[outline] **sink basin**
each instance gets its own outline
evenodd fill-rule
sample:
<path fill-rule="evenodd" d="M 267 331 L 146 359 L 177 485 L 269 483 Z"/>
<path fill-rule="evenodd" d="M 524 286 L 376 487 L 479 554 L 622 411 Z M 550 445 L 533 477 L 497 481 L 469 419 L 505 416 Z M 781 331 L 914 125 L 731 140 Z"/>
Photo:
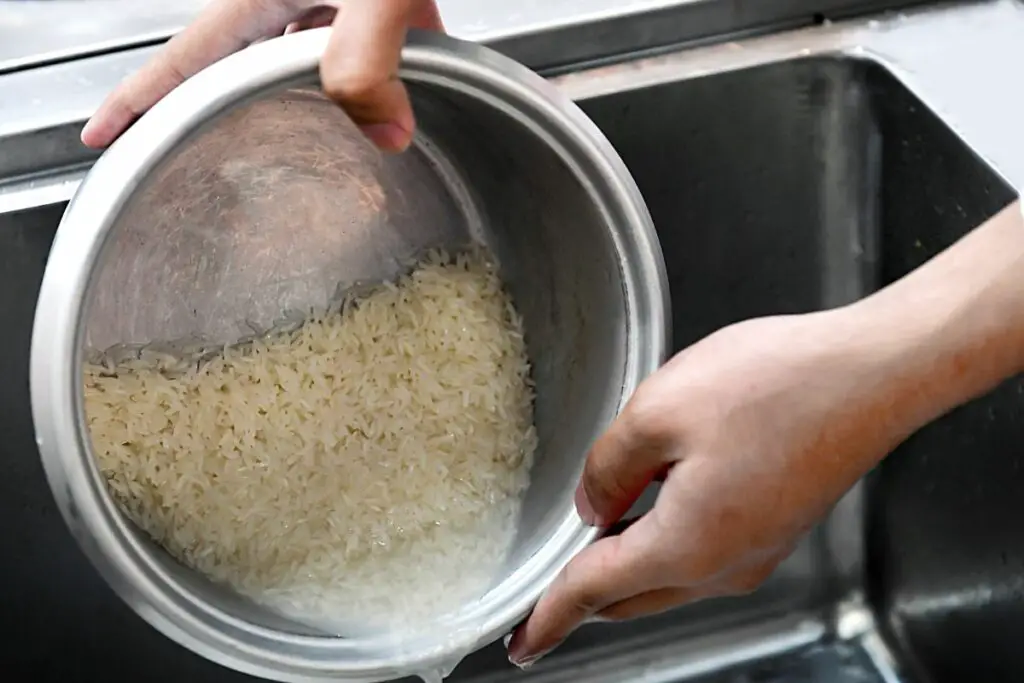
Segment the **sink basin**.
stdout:
<path fill-rule="evenodd" d="M 1014 191 L 897 78 L 876 62 L 836 53 L 690 77 L 667 77 L 583 96 L 580 104 L 617 147 L 647 200 L 662 242 L 670 276 L 676 348 L 683 348 L 724 325 L 754 316 L 812 311 L 853 301 L 912 270 L 1014 199 Z M 1024 551 L 1018 520 L 1024 507 L 1024 459 L 1014 444 L 1024 443 L 1024 383 L 1011 382 L 997 392 L 940 420 L 907 442 L 810 535 L 762 589 L 746 597 L 706 602 L 629 624 L 588 626 L 530 672 L 529 679 L 559 681 L 643 681 L 894 683 L 897 666 L 885 672 L 866 638 L 875 618 L 903 670 L 928 682 L 1021 679 L 1024 666 L 1015 649 L 1024 618 Z M 50 243 L 64 207 L 60 202 L 0 214 L 0 266 L 10 293 L 0 301 L 3 338 L 0 434 L 8 470 L 0 482 L 0 557 L 0 584 L 9 588 L 0 605 L 16 627 L 8 630 L 5 665 L 33 673 L 33 680 L 129 680 L 213 682 L 252 680 L 207 662 L 158 635 L 117 599 L 78 551 L 50 497 L 34 443 L 26 382 L 33 307 Z M 450 679 L 457 683 L 522 680 L 497 644 L 468 658 Z M 844 604 L 863 605 L 864 628 L 845 630 L 836 615 Z M 573 76 L 581 83 L 601 81 L 609 72 L 601 69 Z M 650 491 L 636 511 L 649 508 L 657 491 Z"/>
<path fill-rule="evenodd" d="M 651 210 L 665 251 L 673 300 L 675 340 L 680 349 L 724 325 L 752 316 L 809 311 L 848 303 L 910 272 L 1012 201 L 1017 193 L 896 78 L 876 62 L 839 55 L 789 61 L 603 95 L 583 102 L 584 109 L 607 134 L 634 175 Z M 892 454 L 866 482 L 867 546 L 860 567 L 872 608 L 909 674 L 928 681 L 1019 680 L 1024 671 L 1017 638 L 1024 625 L 1024 550 L 1019 521 L 1024 505 L 1024 459 L 1024 382 L 1018 379 L 925 428 Z M 805 600 L 837 600 L 845 582 L 844 560 L 858 551 L 854 539 L 828 523 L 801 548 L 819 564 L 786 564 L 765 590 L 777 589 L 795 606 Z M 720 607 L 740 611 L 753 606 L 758 594 Z M 676 620 L 697 619 L 695 607 L 677 612 Z M 802 569 L 810 573 L 784 588 L 775 582 L 796 578 Z"/>
<path fill-rule="evenodd" d="M 666 256 L 673 302 L 675 342 L 680 349 L 724 325 L 752 316 L 803 312 L 847 303 L 910 272 L 1012 201 L 1017 194 L 946 125 L 881 65 L 869 60 L 828 56 L 785 62 L 600 96 L 582 103 L 627 162 L 651 209 Z M 1024 629 L 1024 548 L 1021 526 L 1024 497 L 1024 381 L 1015 378 L 995 392 L 944 417 L 907 441 L 868 479 L 864 495 L 867 546 L 862 570 L 871 607 L 902 662 L 905 674 L 924 681 L 1020 681 L 1024 674 L 1018 636 Z M 794 605 L 804 599 L 836 600 L 844 553 L 856 541 L 826 524 L 804 549 L 821 563 L 802 581 L 783 590 Z M 757 599 L 753 596 L 720 608 L 741 609 Z M 696 619 L 696 612 L 683 609 L 675 619 Z"/>

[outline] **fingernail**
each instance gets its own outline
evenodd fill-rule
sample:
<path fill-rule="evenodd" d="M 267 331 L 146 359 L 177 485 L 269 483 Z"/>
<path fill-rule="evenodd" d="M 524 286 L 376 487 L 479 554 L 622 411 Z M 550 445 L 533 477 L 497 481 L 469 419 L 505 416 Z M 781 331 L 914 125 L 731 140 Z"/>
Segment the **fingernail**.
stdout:
<path fill-rule="evenodd" d="M 518 628 L 516 630 L 506 635 L 503 642 L 508 655 L 509 662 L 515 666 L 520 668 L 524 668 L 533 664 L 534 662 L 528 654 L 522 651 L 521 639 L 518 636 L 520 632 Z M 525 667 L 523 662 L 526 662 Z"/>
<path fill-rule="evenodd" d="M 589 525 L 594 526 L 599 526 L 600 524 L 597 514 L 587 497 L 584 486 L 581 483 L 576 490 L 574 500 L 577 511 L 582 520 Z"/>
<path fill-rule="evenodd" d="M 509 660 L 511 664 L 524 671 L 530 668 L 545 655 L 541 654 L 519 660 L 513 660 L 510 656 Z"/>
<path fill-rule="evenodd" d="M 525 670 L 532 666 L 542 658 L 551 652 L 554 648 L 543 651 L 539 653 L 531 653 L 523 651 L 523 647 L 517 636 L 518 631 L 509 634 L 504 637 L 503 642 L 508 653 L 508 659 L 510 663 L 520 669 Z"/>
<path fill-rule="evenodd" d="M 95 145 L 97 136 L 96 131 L 98 127 L 94 118 L 87 121 L 80 133 L 80 139 L 85 146 L 92 147 Z"/>
<path fill-rule="evenodd" d="M 394 152 L 400 152 L 405 150 L 411 141 L 411 134 L 396 123 L 375 123 L 373 124 L 364 124 L 359 126 L 364 135 L 372 141 L 376 146 L 385 151 Z"/>
<path fill-rule="evenodd" d="M 538 654 L 530 655 L 518 655 L 509 654 L 508 658 L 510 663 L 520 669 L 525 670 L 531 667 L 550 652 L 550 650 Z"/>

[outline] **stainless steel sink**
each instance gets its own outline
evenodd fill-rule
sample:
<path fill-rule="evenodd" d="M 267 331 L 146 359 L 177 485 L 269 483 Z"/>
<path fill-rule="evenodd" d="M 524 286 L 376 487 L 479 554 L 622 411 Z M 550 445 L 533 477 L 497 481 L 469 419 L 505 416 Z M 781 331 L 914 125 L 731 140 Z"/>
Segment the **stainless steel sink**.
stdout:
<path fill-rule="evenodd" d="M 569 73 L 557 79 L 607 134 L 633 173 L 651 209 L 664 247 L 672 289 L 676 348 L 682 348 L 725 324 L 753 316 L 814 310 L 849 303 L 913 269 L 1015 198 L 1014 189 L 920 98 L 881 60 L 858 50 L 864 26 L 799 33 L 694 53 L 682 52 Z M 1024 448 L 1024 383 L 1012 380 L 995 393 L 943 418 L 908 441 L 837 507 L 761 590 L 745 597 L 707 602 L 629 624 L 589 626 L 577 632 L 563 648 L 524 675 L 510 668 L 499 644 L 469 657 L 451 678 L 458 683 L 542 680 L 554 682 L 855 683 L 1018 681 L 1024 678 L 1024 657 L 1015 644 L 1024 625 Z M 153 631 L 115 597 L 77 550 L 52 502 L 35 449 L 28 403 L 27 364 L 32 313 L 47 252 L 63 207 L 60 179 L 74 178 L 86 156 L 65 142 L 51 148 L 47 159 L 24 159 L 27 138 L 4 140 L 0 120 L 0 167 L 51 171 L 0 182 L 0 265 L 8 295 L 0 299 L 1 375 L 0 454 L 8 466 L 0 491 L 0 619 L 8 622 L 4 665 L 32 681 L 131 680 L 210 682 L 249 680 L 188 653 Z M 72 118 L 54 123 L 52 139 L 65 140 Z M 653 490 L 637 511 L 651 504 Z"/>
<path fill-rule="evenodd" d="M 723 326 L 753 316 L 810 311 L 848 303 L 911 271 L 1010 202 L 1017 194 L 896 77 L 874 60 L 827 54 L 616 91 L 581 99 L 582 107 L 609 137 L 637 180 L 655 220 L 666 258 L 672 294 L 676 348 L 681 349 Z M 954 625 L 960 611 L 972 612 L 980 595 L 961 607 L 942 603 L 944 582 L 986 585 L 1001 566 L 1007 578 L 1024 567 L 1024 543 L 988 545 L 997 531 L 981 533 L 981 519 L 995 510 L 976 509 L 973 529 L 958 502 L 972 496 L 1001 496 L 998 509 L 1011 509 L 1011 497 L 1024 491 L 1021 459 L 1005 451 L 1010 442 L 1024 443 L 1024 423 L 1019 418 L 1024 384 L 1012 382 L 1000 392 L 937 422 L 907 443 L 869 480 L 866 492 L 873 528 L 865 566 L 858 514 L 864 491 L 854 491 L 830 522 L 814 533 L 762 590 L 746 598 L 697 605 L 654 620 L 581 631 L 559 657 L 591 659 L 629 636 L 638 644 L 671 626 L 679 630 L 677 638 L 745 623 L 762 624 L 782 614 L 819 614 L 828 626 L 823 638 L 838 636 L 829 611 L 870 579 L 869 605 L 893 640 L 915 655 L 936 681 L 948 680 L 949 658 L 963 656 L 948 640 L 968 638 L 967 626 Z M 813 661 L 819 668 L 839 663 L 801 645 L 781 659 L 780 671 Z M 955 622 L 942 627 L 912 603 L 931 586 L 933 609 Z M 957 479 L 971 455 L 989 464 Z M 973 569 L 975 578 L 951 576 L 949 562 Z M 808 680 L 807 674 L 781 674 L 757 680 Z M 841 666 L 817 680 L 840 681 Z M 854 658 L 843 666 L 867 677 Z M 991 639 L 978 654 L 991 658 Z M 593 80 L 608 79 L 611 72 L 596 71 Z M 571 86 L 584 92 L 583 74 Z M 957 560 L 944 559 L 955 547 Z M 1024 658 L 1013 671 L 1024 672 Z M 961 662 L 966 671 L 978 664 Z"/>

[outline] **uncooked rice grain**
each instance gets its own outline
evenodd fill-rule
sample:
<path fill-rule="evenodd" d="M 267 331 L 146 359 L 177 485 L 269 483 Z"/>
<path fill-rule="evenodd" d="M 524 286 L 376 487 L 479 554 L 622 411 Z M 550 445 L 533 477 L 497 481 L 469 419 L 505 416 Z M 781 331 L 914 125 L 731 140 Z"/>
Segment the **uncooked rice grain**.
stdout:
<path fill-rule="evenodd" d="M 85 407 L 94 450 L 112 495 L 124 512 L 177 559 L 280 613 L 326 629 L 355 622 L 382 627 L 428 619 L 478 596 L 498 572 L 511 544 L 536 445 L 532 408 L 533 395 L 521 322 L 489 256 L 479 249 L 455 256 L 434 251 L 408 275 L 342 307 L 341 311 L 312 318 L 295 330 L 227 349 L 175 373 L 152 356 L 85 365 Z"/>

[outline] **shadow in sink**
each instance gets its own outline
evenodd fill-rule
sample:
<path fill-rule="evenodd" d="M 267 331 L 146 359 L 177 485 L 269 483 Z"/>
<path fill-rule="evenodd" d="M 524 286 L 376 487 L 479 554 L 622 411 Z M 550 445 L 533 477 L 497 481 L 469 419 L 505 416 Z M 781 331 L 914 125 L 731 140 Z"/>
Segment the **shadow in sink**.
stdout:
<path fill-rule="evenodd" d="M 1010 201 L 1014 193 L 893 76 L 868 61 L 824 57 L 780 63 L 605 95 L 581 103 L 623 156 L 645 196 L 661 236 L 672 288 L 675 340 L 680 349 L 724 325 L 753 316 L 807 311 L 844 304 L 909 271 Z M 1024 518 L 1024 473 L 1016 444 L 1024 443 L 1019 384 L 1012 383 L 998 393 L 953 414 L 913 438 L 880 469 L 869 488 L 872 525 L 867 569 L 876 607 L 913 660 L 936 681 L 961 680 L 965 671 L 993 683 L 1024 667 L 1011 665 L 1015 635 L 1024 624 L 1024 585 L 1016 581 L 1024 569 L 1024 540 L 1015 519 Z M 0 556 L 0 582 L 9 588 L 0 603 L 10 624 L 6 665 L 35 681 L 78 680 L 231 681 L 250 680 L 201 660 L 156 634 L 116 598 L 77 551 L 53 505 L 35 450 L 28 404 L 27 366 L 32 313 L 45 259 L 62 206 L 0 215 L 0 259 L 10 293 L 0 305 L 0 326 L 7 330 L 0 367 L 9 389 L 1 393 L 5 415 L 0 424 L 7 475 L 0 484 Z M 827 611 L 835 600 L 861 584 L 863 529 L 855 493 L 826 525 L 812 533 L 762 590 L 746 597 L 699 604 L 643 621 L 583 628 L 549 661 L 552 665 L 640 647 L 665 637 L 685 639 L 795 611 Z M 466 659 L 453 681 L 495 681 L 523 677 L 509 667 L 499 644 Z M 779 680 L 767 676 L 711 680 Z M 649 507 L 655 492 L 650 492 L 638 509 Z M 543 677 L 548 665 L 541 663 L 533 675 Z"/>
<path fill-rule="evenodd" d="M 885 120 L 879 116 L 878 101 L 902 86 L 859 61 L 809 60 L 776 64 L 600 97 L 582 105 L 618 149 L 639 185 L 655 220 L 667 262 L 672 295 L 675 342 L 680 350 L 728 323 L 766 314 L 803 312 L 852 301 L 874 288 L 877 276 L 877 238 L 880 227 L 881 148 Z"/>

